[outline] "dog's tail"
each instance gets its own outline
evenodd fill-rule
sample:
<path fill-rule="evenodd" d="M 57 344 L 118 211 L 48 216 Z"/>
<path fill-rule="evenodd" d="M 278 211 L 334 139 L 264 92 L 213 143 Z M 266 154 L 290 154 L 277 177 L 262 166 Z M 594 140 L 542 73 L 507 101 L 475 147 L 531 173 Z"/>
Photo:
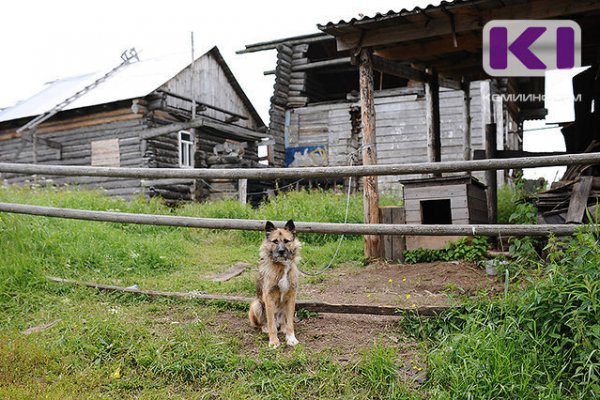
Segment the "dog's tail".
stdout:
<path fill-rule="evenodd" d="M 249 313 L 249 318 L 251 326 L 256 328 L 261 327 L 264 323 L 264 319 L 265 319 L 263 306 L 261 302 L 257 299 L 250 304 Z"/>

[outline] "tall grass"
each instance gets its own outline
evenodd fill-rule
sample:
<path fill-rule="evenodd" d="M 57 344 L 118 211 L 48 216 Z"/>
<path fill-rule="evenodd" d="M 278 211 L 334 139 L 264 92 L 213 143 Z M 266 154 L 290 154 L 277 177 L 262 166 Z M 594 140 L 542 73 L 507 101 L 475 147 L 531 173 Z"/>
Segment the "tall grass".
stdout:
<path fill-rule="evenodd" d="M 411 332 L 431 339 L 433 348 L 429 355 L 430 373 L 431 379 L 429 385 L 434 398 L 448 399 L 469 398 L 570 399 L 592 399 L 600 393 L 600 269 L 600 245 L 597 232 L 582 232 L 569 241 L 559 244 L 552 242 L 547 249 L 550 253 L 548 264 L 544 265 L 547 275 L 525 288 L 498 299 L 482 301 L 427 322 L 407 319 L 404 324 Z"/>

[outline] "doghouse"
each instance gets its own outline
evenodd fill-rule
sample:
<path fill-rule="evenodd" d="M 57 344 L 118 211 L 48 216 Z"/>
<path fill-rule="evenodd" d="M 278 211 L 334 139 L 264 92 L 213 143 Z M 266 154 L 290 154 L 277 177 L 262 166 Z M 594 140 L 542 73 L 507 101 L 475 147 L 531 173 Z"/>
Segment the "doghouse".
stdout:
<path fill-rule="evenodd" d="M 488 217 L 485 185 L 470 175 L 436 178 L 426 178 L 406 180 L 401 181 L 404 186 L 405 216 L 406 224 L 488 224 Z M 460 239 L 458 236 L 406 236 L 406 249 L 425 248 L 443 248 L 448 241 Z"/>

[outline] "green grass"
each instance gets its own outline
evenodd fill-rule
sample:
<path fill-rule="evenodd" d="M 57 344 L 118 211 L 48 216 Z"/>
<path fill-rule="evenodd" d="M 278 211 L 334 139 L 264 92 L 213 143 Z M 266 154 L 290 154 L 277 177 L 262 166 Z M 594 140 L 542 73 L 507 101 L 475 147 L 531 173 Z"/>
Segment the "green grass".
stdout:
<path fill-rule="evenodd" d="M 101 399 L 126 398 L 153 399 L 182 398 L 205 399 L 423 399 L 588 399 L 598 395 L 600 332 L 600 246 L 597 232 L 581 233 L 568 242 L 549 241 L 546 260 L 519 258 L 508 272 L 534 265 L 537 273 L 519 275 L 523 281 L 504 296 L 475 299 L 463 307 L 430 319 L 405 317 L 401 326 L 422 344 L 418 358 L 426 361 L 427 380 L 423 388 L 414 388 L 401 376 L 406 358 L 395 347 L 373 344 L 345 363 L 338 362 L 334 351 L 317 352 L 303 346 L 270 352 L 262 335 L 241 339 L 238 327 L 223 325 L 224 316 L 245 325 L 245 309 L 223 305 L 102 293 L 89 289 L 48 283 L 46 275 L 124 285 L 138 284 L 140 288 L 253 295 L 254 274 L 248 274 L 224 283 L 211 282 L 210 276 L 241 260 L 256 265 L 261 232 L 217 231 L 67 220 L 0 213 L 0 399 Z M 342 222 L 345 208 L 345 195 L 320 191 L 284 194 L 253 210 L 234 201 L 187 205 L 172 209 L 155 200 L 119 201 L 89 191 L 0 188 L 0 201 L 100 210 L 229 218 Z M 302 267 L 316 271 L 328 263 L 337 246 L 337 236 L 301 235 L 304 244 Z M 346 263 L 358 268 L 363 264 L 362 238 L 347 237 L 333 268 Z M 360 195 L 351 198 L 349 222 L 361 222 L 362 202 Z M 25 329 L 57 320 L 51 328 L 24 336 Z"/>
<path fill-rule="evenodd" d="M 259 244 L 263 236 L 261 232 L 215 231 L 68 220 L 1 213 L 0 221 L 0 398 L 99 399 L 128 398 L 161 399 L 172 398 L 265 399 L 321 398 L 415 398 L 415 394 L 388 376 L 377 384 L 379 363 L 391 370 L 401 363 L 395 354 L 386 354 L 368 363 L 364 362 L 383 351 L 378 347 L 364 349 L 357 360 L 342 366 L 329 351 L 316 353 L 302 347 L 285 351 L 269 351 L 263 336 L 256 335 L 251 349 L 240 340 L 238 329 L 222 327 L 221 313 L 227 312 L 244 324 L 247 316 L 242 309 L 190 301 L 152 300 L 131 295 L 103 294 L 90 289 L 58 285 L 45 280 L 48 275 L 123 285 L 139 284 L 140 288 L 254 295 L 254 272 L 220 284 L 208 279 L 212 274 L 226 270 L 235 262 L 244 261 L 256 265 Z M 67 190 L 2 188 L 0 192 L 0 201 L 99 210 L 212 217 L 342 222 L 344 215 L 346 196 L 326 192 L 290 193 L 278 197 L 256 209 L 245 207 L 234 201 L 186 205 L 172 210 L 156 200 L 121 201 L 83 190 Z M 328 263 L 336 250 L 338 236 L 307 235 L 300 237 L 304 243 L 302 266 L 308 270 L 318 270 Z M 347 236 L 334 267 L 341 264 L 362 265 L 362 238 Z M 362 200 L 360 196 L 352 196 L 349 221 L 361 221 Z M 27 336 L 22 333 L 25 329 L 58 320 L 51 328 Z"/>
<path fill-rule="evenodd" d="M 430 378 L 428 386 L 433 398 L 448 399 L 470 398 L 475 399 L 509 398 L 530 399 L 595 399 L 600 392 L 600 271 L 600 245 L 597 231 L 580 233 L 566 242 L 558 243 L 551 240 L 546 250 L 549 254 L 548 262 L 540 266 L 544 272 L 542 279 L 537 278 L 500 298 L 479 300 L 464 307 L 427 321 L 411 318 L 405 320 L 405 328 L 431 345 L 428 359 Z"/>

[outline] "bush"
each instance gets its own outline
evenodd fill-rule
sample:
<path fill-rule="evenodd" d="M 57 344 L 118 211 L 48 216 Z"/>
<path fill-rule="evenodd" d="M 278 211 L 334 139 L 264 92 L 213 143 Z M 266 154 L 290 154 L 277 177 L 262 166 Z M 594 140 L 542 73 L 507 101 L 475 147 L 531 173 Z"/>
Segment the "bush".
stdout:
<path fill-rule="evenodd" d="M 412 263 L 459 260 L 470 261 L 477 261 L 485 258 L 488 247 L 488 237 L 476 236 L 471 238 L 467 237 L 448 243 L 445 248 L 440 250 L 430 249 L 419 249 L 409 250 L 404 253 L 406 263 Z"/>

